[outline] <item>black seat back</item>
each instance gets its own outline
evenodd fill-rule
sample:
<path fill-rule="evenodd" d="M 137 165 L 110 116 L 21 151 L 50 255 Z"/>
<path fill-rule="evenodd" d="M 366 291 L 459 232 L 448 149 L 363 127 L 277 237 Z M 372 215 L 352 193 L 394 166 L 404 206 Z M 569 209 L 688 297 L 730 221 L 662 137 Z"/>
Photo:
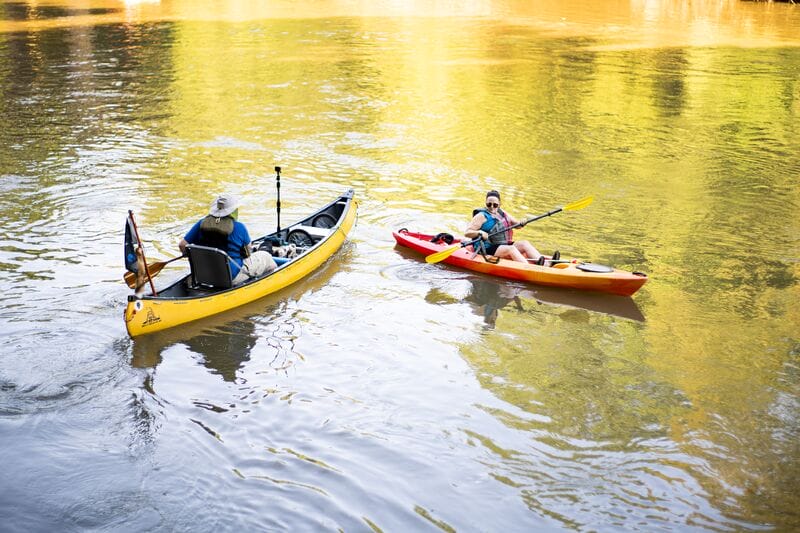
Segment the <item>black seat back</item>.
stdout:
<path fill-rule="evenodd" d="M 224 251 L 211 247 L 188 244 L 186 248 L 190 265 L 193 285 L 197 287 L 225 289 L 232 287 L 232 280 L 229 257 Z"/>

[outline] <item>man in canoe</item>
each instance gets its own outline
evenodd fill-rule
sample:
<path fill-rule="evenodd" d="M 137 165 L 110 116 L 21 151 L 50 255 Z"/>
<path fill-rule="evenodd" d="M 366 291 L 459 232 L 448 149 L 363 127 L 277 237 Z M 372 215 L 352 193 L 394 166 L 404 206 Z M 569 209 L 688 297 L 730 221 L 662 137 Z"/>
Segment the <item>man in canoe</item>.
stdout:
<path fill-rule="evenodd" d="M 275 261 L 267 251 L 251 251 L 250 236 L 244 224 L 238 221 L 238 198 L 231 194 L 222 193 L 211 204 L 209 214 L 195 223 L 180 242 L 179 247 L 182 253 L 186 254 L 186 244 L 193 244 L 217 248 L 227 253 L 230 258 L 230 267 L 234 285 L 240 284 L 250 278 L 258 277 L 278 268 Z"/>
<path fill-rule="evenodd" d="M 475 211 L 475 215 L 465 231 L 465 237 L 471 240 L 478 238 L 483 239 L 474 246 L 483 246 L 486 254 L 521 262 L 528 263 L 530 259 L 541 265 L 545 265 L 545 257 L 526 240 L 512 241 L 513 230 L 507 229 L 519 222 L 500 208 L 500 193 L 494 189 L 486 193 L 486 206 Z M 554 252 L 555 259 L 558 252 Z"/>

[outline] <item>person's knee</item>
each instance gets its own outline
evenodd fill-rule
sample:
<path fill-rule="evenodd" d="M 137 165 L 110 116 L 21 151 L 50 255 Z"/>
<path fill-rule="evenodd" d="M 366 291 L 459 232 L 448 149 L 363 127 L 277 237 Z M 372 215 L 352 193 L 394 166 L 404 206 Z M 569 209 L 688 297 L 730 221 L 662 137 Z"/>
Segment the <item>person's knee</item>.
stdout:
<path fill-rule="evenodd" d="M 262 276 L 275 270 L 277 266 L 272 256 L 266 251 L 260 250 L 255 252 L 245 259 L 243 263 L 242 271 L 250 278 Z"/>
<path fill-rule="evenodd" d="M 256 266 L 256 270 L 259 271 L 257 275 L 261 275 L 273 271 L 278 267 L 272 255 L 265 251 L 259 251 L 254 253 L 251 257 Z"/>
<path fill-rule="evenodd" d="M 537 249 L 527 241 L 522 241 L 514 244 L 519 244 L 518 249 L 522 252 L 529 255 L 534 258 L 540 254 Z"/>
<path fill-rule="evenodd" d="M 506 245 L 500 245 L 496 250 L 494 255 L 501 258 L 506 257 L 512 256 L 517 250 L 512 246 Z"/>
<path fill-rule="evenodd" d="M 272 256 L 268 256 L 267 263 L 267 267 L 266 272 L 271 272 L 277 269 L 277 264 Z"/>

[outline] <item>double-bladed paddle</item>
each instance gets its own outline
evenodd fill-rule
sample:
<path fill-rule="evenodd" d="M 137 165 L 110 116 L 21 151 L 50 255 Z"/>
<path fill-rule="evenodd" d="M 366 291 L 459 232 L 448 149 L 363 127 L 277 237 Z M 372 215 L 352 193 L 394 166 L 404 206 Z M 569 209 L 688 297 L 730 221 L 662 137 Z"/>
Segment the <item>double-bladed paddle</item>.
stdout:
<path fill-rule="evenodd" d="M 562 211 L 578 210 L 586 207 L 592 203 L 594 197 L 590 196 L 580 200 L 531 218 L 508 227 L 489 233 L 489 236 L 497 235 L 508 230 L 524 226 L 529 223 L 546 217 L 551 216 Z M 425 258 L 426 262 L 432 264 L 440 262 L 444 260 L 460 249 L 474 244 L 481 240 L 480 237 L 473 240 L 455 245 L 443 250 L 430 255 Z"/>

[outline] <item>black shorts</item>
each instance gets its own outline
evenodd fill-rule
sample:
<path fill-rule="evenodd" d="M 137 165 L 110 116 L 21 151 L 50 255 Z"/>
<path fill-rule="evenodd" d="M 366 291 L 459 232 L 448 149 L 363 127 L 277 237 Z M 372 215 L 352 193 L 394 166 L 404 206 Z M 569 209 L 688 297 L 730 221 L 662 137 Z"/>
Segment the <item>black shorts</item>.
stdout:
<path fill-rule="evenodd" d="M 498 248 L 503 245 L 513 245 L 513 242 L 507 243 L 490 243 L 483 241 L 483 249 L 487 255 L 494 255 Z M 480 244 L 476 244 L 476 251 L 479 251 Z"/>

